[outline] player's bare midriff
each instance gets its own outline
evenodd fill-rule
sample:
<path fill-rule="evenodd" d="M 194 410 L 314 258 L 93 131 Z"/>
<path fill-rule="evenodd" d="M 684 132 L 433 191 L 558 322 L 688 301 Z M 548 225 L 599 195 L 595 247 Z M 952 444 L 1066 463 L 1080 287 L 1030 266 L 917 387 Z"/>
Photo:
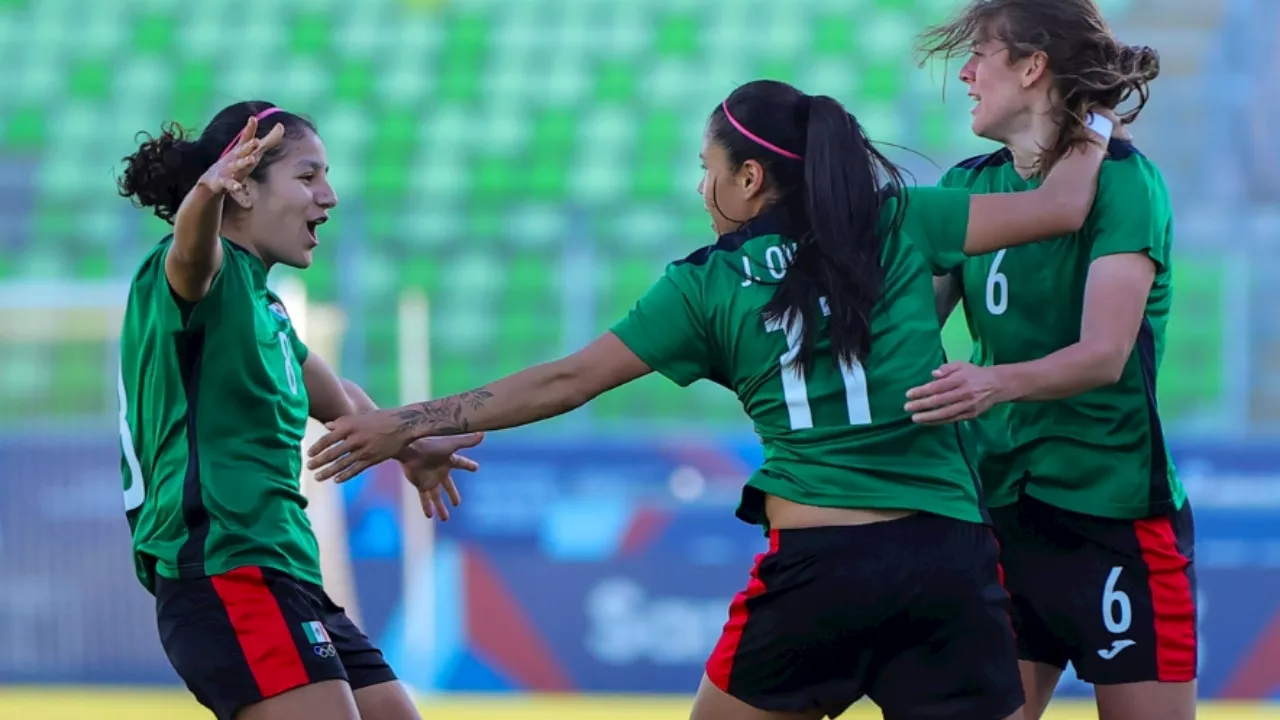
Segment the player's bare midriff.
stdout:
<path fill-rule="evenodd" d="M 855 526 L 895 520 L 916 514 L 914 510 L 859 509 L 820 507 L 801 504 L 773 495 L 767 495 L 765 508 L 771 529 L 794 529 L 829 526 Z"/>

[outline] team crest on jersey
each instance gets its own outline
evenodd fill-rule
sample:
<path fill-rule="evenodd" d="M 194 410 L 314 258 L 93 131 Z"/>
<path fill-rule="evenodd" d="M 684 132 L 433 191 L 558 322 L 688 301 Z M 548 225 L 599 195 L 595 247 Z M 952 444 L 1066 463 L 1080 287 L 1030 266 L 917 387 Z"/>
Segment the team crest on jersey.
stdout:
<path fill-rule="evenodd" d="M 281 302 L 275 302 L 268 306 L 273 315 L 282 320 L 289 321 L 289 315 Z"/>

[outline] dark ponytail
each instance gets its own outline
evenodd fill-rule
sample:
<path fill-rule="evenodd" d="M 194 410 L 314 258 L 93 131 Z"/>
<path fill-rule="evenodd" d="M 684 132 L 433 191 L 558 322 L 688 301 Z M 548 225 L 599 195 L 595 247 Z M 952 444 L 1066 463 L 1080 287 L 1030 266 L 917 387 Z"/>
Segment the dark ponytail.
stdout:
<path fill-rule="evenodd" d="M 244 128 L 250 117 L 275 106 L 267 101 L 248 101 L 234 104 L 220 111 L 198 137 L 173 122 L 164 123 L 158 136 L 140 133 L 145 139 L 136 152 L 124 158 L 125 168 L 117 182 L 120 195 L 131 200 L 137 208 L 151 208 L 156 216 L 171 224 L 183 200 L 207 170 L 218 160 L 222 153 Z M 260 119 L 257 136 L 264 137 L 278 124 L 285 125 L 285 138 L 295 139 L 317 130 L 310 120 L 288 112 L 277 111 Z M 250 177 L 261 181 L 267 168 L 282 157 L 286 149 L 283 143 L 264 155 Z"/>
<path fill-rule="evenodd" d="M 825 95 L 810 98 L 804 158 L 804 212 L 809 232 L 801 238 L 789 269 L 765 310 L 766 318 L 793 322 L 798 308 L 805 333 L 797 361 L 801 368 L 808 367 L 824 301 L 829 312 L 827 328 L 834 355 L 847 365 L 869 354 L 871 347 L 871 315 L 882 289 L 884 274 L 881 262 L 882 237 L 879 231 L 882 197 L 879 173 L 883 170 L 901 185 L 897 169 L 874 149 L 858 122 L 839 102 Z"/>
<path fill-rule="evenodd" d="M 1149 84 L 1159 77 L 1160 69 L 1160 58 L 1158 52 L 1150 46 L 1126 45 L 1117 43 L 1118 47 L 1115 71 L 1119 76 L 1123 90 L 1118 101 L 1123 102 L 1135 93 L 1139 97 L 1136 106 L 1122 113 L 1121 118 L 1124 123 L 1132 123 L 1149 101 L 1150 93 Z M 1114 104 L 1105 107 L 1116 107 Z"/>
<path fill-rule="evenodd" d="M 711 118 L 714 139 L 724 147 L 735 169 L 748 159 L 759 162 L 789 226 L 788 234 L 797 246 L 784 275 L 764 310 L 765 321 L 781 322 L 789 329 L 800 320 L 804 338 L 792 365 L 803 373 L 811 364 L 824 304 L 828 310 L 827 329 L 833 355 L 847 365 L 871 353 L 871 314 L 881 294 L 884 278 L 881 254 L 884 234 L 894 232 L 900 223 L 902 206 L 886 228 L 881 226 L 881 211 L 888 196 L 899 195 L 904 181 L 898 168 L 876 150 L 855 118 L 835 99 L 825 96 L 807 96 L 788 84 L 774 81 L 756 81 L 739 87 Z M 726 111 L 755 137 L 748 137 L 724 116 Z M 781 154 L 760 143 L 760 139 L 785 152 Z"/>
<path fill-rule="evenodd" d="M 186 130 L 176 123 L 171 122 L 163 125 L 159 137 L 143 133 L 146 138 L 137 151 L 124 159 L 125 168 L 118 182 L 119 193 L 130 200 L 138 208 L 152 208 L 156 216 L 171 224 L 180 204 L 202 175 L 217 159 L 206 146 L 203 152 L 199 143 L 191 141 Z"/>

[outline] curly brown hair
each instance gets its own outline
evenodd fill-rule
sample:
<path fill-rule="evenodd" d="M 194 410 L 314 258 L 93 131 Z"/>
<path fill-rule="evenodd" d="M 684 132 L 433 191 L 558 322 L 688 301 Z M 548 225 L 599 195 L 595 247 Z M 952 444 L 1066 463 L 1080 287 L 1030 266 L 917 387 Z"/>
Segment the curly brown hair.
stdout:
<path fill-rule="evenodd" d="M 1124 124 L 1133 123 L 1150 98 L 1149 83 L 1159 75 L 1159 55 L 1152 47 L 1123 45 L 1116 39 L 1093 0 L 974 0 L 949 21 L 926 29 L 919 38 L 917 53 L 921 66 L 933 58 L 955 59 L 969 53 L 973 45 L 994 39 L 1008 46 L 1008 62 L 1012 63 L 1042 51 L 1047 57 L 1059 103 L 1056 119 L 1062 129 L 1052 147 L 1044 148 L 1037 171 L 1043 173 L 1074 146 L 1088 140 L 1084 119 L 1091 107 L 1116 108 L 1136 94 L 1137 105 L 1118 115 Z"/>

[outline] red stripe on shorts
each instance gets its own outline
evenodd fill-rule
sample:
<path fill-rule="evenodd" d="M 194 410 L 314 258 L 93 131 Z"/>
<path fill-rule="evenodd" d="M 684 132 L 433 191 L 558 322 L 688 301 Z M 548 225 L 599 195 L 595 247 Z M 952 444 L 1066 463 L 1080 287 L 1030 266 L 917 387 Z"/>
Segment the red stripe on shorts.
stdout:
<path fill-rule="evenodd" d="M 1009 604 L 1006 613 L 1010 629 L 1015 639 L 1017 636 L 1017 631 L 1013 621 L 1012 612 L 1012 598 L 1007 587 L 1005 577 L 1005 571 L 1000 560 L 1002 556 L 1002 548 L 998 536 L 993 530 L 989 529 L 990 534 L 995 544 L 997 553 L 997 579 L 1000 586 L 1006 593 L 1006 600 Z"/>
<path fill-rule="evenodd" d="M 746 589 L 735 596 L 729 608 L 729 618 L 725 625 L 721 636 L 706 664 L 706 673 L 709 680 L 722 691 L 728 693 L 732 668 L 749 614 L 747 601 L 761 595 L 766 591 L 766 586 L 759 576 L 760 567 L 765 559 L 778 551 L 779 543 L 779 531 L 774 530 L 769 533 L 769 548 L 767 552 L 757 555 Z"/>
<path fill-rule="evenodd" d="M 1176 536 L 1170 519 L 1166 517 L 1137 520 L 1134 525 L 1136 535 L 1149 575 L 1149 586 L 1153 604 L 1156 643 L 1157 679 L 1162 682 L 1188 682 L 1195 679 L 1197 659 L 1196 610 L 1195 600 L 1187 572 L 1189 561 L 1178 549 Z"/>
<path fill-rule="evenodd" d="M 261 569 L 256 567 L 243 567 L 210 578 L 214 588 L 224 605 L 262 697 L 269 698 L 310 683 L 310 678 L 278 602 L 268 587 Z"/>

